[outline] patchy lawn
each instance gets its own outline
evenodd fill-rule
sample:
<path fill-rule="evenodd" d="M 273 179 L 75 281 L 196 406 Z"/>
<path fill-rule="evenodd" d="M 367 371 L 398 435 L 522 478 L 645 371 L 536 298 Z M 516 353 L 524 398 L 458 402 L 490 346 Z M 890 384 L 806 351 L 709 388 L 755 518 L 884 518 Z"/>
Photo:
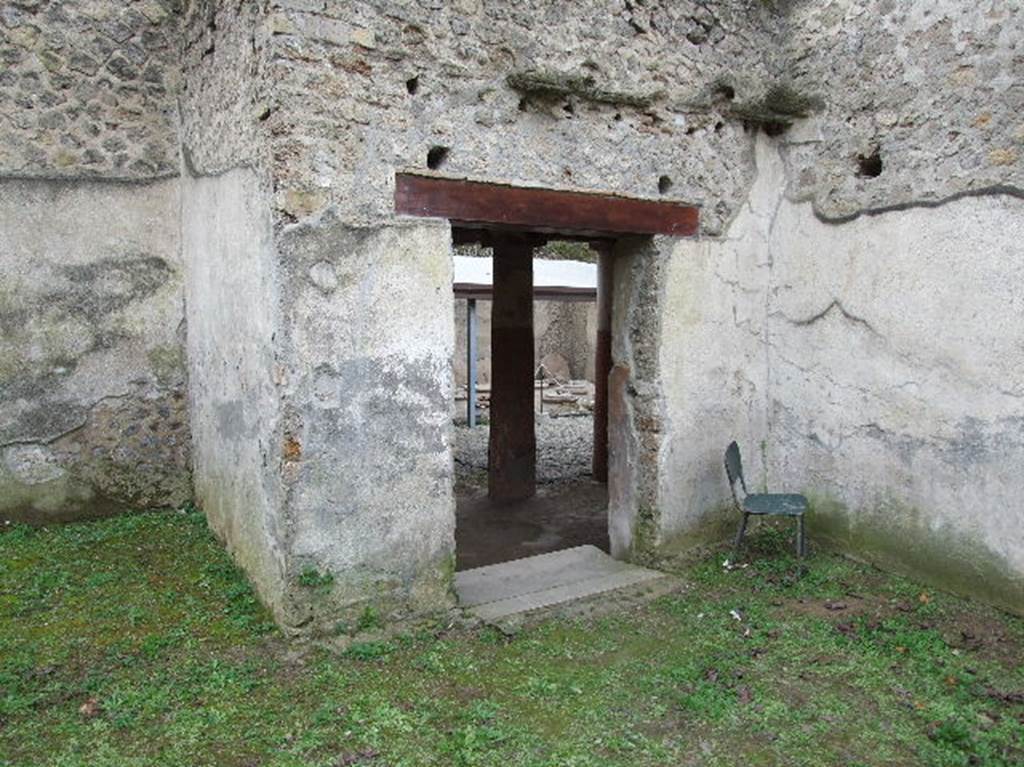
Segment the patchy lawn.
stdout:
<path fill-rule="evenodd" d="M 686 569 L 689 591 L 615 617 L 585 621 L 551 621 L 508 640 L 491 630 L 452 633 L 443 627 L 384 643 L 356 646 L 343 656 L 288 649 L 197 513 L 146 514 L 39 531 L 17 526 L 0 533 L 0 765 L 131 767 L 135 765 L 324 765 L 582 766 L 587 765 L 1024 765 L 1024 621 L 831 556 L 811 557 L 807 574 L 797 579 L 783 541 L 769 531 L 754 536 L 751 566 L 726 572 L 719 556 Z"/>

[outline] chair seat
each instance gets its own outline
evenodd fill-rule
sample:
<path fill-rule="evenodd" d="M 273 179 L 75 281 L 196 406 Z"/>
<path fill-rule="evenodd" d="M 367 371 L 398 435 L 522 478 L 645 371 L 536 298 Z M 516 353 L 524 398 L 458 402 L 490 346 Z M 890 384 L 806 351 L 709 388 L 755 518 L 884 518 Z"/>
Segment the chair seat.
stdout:
<path fill-rule="evenodd" d="M 760 515 L 777 515 L 798 516 L 804 514 L 808 507 L 808 500 L 801 494 L 789 494 L 773 493 L 771 494 L 748 494 L 743 501 L 742 508 L 745 513 Z"/>

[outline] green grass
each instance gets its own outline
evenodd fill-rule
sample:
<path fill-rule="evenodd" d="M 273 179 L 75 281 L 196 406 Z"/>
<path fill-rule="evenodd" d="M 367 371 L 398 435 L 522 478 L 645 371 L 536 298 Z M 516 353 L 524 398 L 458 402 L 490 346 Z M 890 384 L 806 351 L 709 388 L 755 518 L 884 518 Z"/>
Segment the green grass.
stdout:
<path fill-rule="evenodd" d="M 814 556 L 800 577 L 778 533 L 754 534 L 747 568 L 723 570 L 720 555 L 686 566 L 687 591 L 604 619 L 550 621 L 508 639 L 493 630 L 429 632 L 354 645 L 343 654 L 297 649 L 279 637 L 248 587 L 195 512 L 142 515 L 41 530 L 13 526 L 0 533 L 0 765 L 127 767 L 146 765 L 328 766 L 351 765 L 559 766 L 616 765 L 1019 765 L 1024 763 L 1024 626 L 1020 620 L 827 555 Z M 380 617 L 369 611 L 359 623 L 377 629 Z M 314 572 L 309 587 L 322 585 Z"/>

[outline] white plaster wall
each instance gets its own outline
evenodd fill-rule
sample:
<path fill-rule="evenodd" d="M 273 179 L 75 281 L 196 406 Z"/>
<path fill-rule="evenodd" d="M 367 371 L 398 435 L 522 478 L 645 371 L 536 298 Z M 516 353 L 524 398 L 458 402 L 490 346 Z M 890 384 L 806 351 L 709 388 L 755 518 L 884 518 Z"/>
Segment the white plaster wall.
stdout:
<path fill-rule="evenodd" d="M 935 207 L 909 207 L 836 225 L 821 222 L 808 204 L 792 204 L 777 195 L 779 209 L 771 225 L 770 256 L 772 263 L 767 317 L 770 405 L 769 465 L 772 481 L 820 496 L 819 531 L 866 558 L 982 592 L 1003 603 L 1017 587 L 1017 607 L 1024 607 L 1024 316 L 1024 200 L 997 194 L 957 199 Z M 762 142 L 758 154 L 759 167 L 778 174 L 784 165 L 775 150 Z"/>
<path fill-rule="evenodd" d="M 661 541 L 690 541 L 729 499 L 721 452 L 732 437 L 741 443 L 751 489 L 807 492 L 815 506 L 808 530 L 812 541 L 833 544 L 853 555 L 1019 610 L 1024 609 L 1024 344 L 1024 200 L 999 194 L 962 197 L 931 207 L 908 206 L 838 224 L 820 221 L 810 203 L 793 203 L 784 197 L 788 171 L 776 143 L 762 136 L 755 147 L 758 175 L 749 199 L 722 239 L 678 242 L 663 267 L 658 386 L 663 409 L 657 477 Z"/>
<path fill-rule="evenodd" d="M 662 542 L 670 541 L 684 531 L 694 537 L 734 521 L 723 465 L 724 450 L 733 439 L 741 445 L 748 485 L 752 490 L 764 482 L 763 456 L 767 431 L 767 361 L 764 323 L 766 290 L 771 268 L 769 241 L 772 220 L 778 203 L 775 192 L 783 182 L 781 169 L 761 167 L 749 197 L 723 238 L 675 241 L 663 271 L 662 322 L 658 353 L 664 412 L 663 443 L 659 456 L 659 502 Z"/>
<path fill-rule="evenodd" d="M 767 226 L 774 209 L 753 203 L 746 205 L 725 239 L 687 240 L 659 237 L 642 244 L 625 242 L 616 248 L 613 324 L 613 369 L 609 391 L 610 422 L 609 529 L 613 555 L 641 560 L 657 549 L 666 550 L 720 533 L 722 523 L 735 521 L 725 505 L 730 496 L 723 470 L 723 454 L 729 442 L 736 439 L 743 447 L 752 488 L 762 476 L 762 447 L 767 431 L 767 363 L 764 344 L 765 291 L 768 275 Z M 766 174 L 756 182 L 765 190 L 779 180 Z"/>
<path fill-rule="evenodd" d="M 0 517 L 35 522 L 57 521 L 157 506 L 177 506 L 190 498 L 187 414 L 185 404 L 183 273 L 177 218 L 179 187 L 176 180 L 129 183 L 78 180 L 0 179 Z"/>
<path fill-rule="evenodd" d="M 282 448 L 274 339 L 278 321 L 275 255 L 268 207 L 263 198 L 256 173 L 239 168 L 217 177 L 183 179 L 182 240 L 187 270 L 186 296 L 195 489 L 197 501 L 237 562 L 244 567 L 262 597 L 285 628 L 302 620 L 284 594 L 286 582 L 286 520 L 281 512 L 282 498 L 280 479 Z"/>
<path fill-rule="evenodd" d="M 451 360 L 454 348 L 451 234 L 445 222 L 412 223 L 356 230 L 328 218 L 317 225 L 292 227 L 280 239 L 286 286 L 284 336 L 287 347 L 286 421 L 299 453 L 287 468 L 288 513 L 292 526 L 291 553 L 296 571 L 310 569 L 334 575 L 334 586 L 320 616 L 335 621 L 355 616 L 368 605 L 396 620 L 411 609 L 421 611 L 448 605 L 455 522 L 450 410 L 453 391 Z"/>

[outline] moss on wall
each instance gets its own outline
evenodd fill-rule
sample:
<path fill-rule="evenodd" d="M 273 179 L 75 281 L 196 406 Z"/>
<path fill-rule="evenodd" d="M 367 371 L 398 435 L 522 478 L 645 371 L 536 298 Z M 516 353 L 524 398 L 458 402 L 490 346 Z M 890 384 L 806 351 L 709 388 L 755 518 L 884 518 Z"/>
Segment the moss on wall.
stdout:
<path fill-rule="evenodd" d="M 455 560 L 454 554 L 445 554 L 430 567 L 425 567 L 413 577 L 366 572 L 348 572 L 342 577 L 308 562 L 294 571 L 287 588 L 289 613 L 284 620 L 278 616 L 286 631 L 295 635 L 332 638 L 332 643 L 343 646 L 356 639 L 365 639 L 367 634 L 391 635 L 446 613 L 457 604 L 454 588 Z M 367 615 L 375 616 L 372 625 L 368 625 Z"/>
<path fill-rule="evenodd" d="M 935 527 L 926 511 L 890 499 L 873 509 L 852 510 L 830 495 L 823 493 L 808 493 L 812 508 L 808 518 L 808 536 L 812 543 L 830 546 L 851 557 L 919 579 L 934 586 L 988 602 L 1019 614 L 1024 614 L 1024 579 L 1007 561 L 965 530 L 953 530 L 943 526 Z"/>
<path fill-rule="evenodd" d="M 525 94 L 546 98 L 559 98 L 569 96 L 575 96 L 586 101 L 622 106 L 630 106 L 638 108 L 647 108 L 665 95 L 660 90 L 643 93 L 636 93 L 613 90 L 599 86 L 591 75 L 580 75 L 551 71 L 529 70 L 510 74 L 507 79 L 509 86 L 515 90 Z"/>

